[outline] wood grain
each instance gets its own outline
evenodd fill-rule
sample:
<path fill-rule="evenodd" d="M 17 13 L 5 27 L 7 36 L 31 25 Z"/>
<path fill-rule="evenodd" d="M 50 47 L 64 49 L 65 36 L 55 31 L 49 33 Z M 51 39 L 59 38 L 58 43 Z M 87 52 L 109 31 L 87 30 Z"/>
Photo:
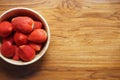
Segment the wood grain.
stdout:
<path fill-rule="evenodd" d="M 2 60 L 0 60 L 0 76 L 1 80 L 120 80 L 120 0 L 53 0 L 0 0 L 0 14 L 9 9 L 15 7 L 26 7 L 31 8 L 37 11 L 43 15 L 47 21 L 50 27 L 51 31 L 51 42 L 49 48 L 44 57 L 32 65 L 20 67 L 11 65 L 7 63 Z"/>

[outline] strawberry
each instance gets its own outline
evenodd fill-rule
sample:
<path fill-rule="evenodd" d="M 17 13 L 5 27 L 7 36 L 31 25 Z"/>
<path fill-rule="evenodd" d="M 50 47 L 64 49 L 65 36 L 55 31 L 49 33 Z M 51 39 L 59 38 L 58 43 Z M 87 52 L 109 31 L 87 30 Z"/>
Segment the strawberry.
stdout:
<path fill-rule="evenodd" d="M 34 21 L 34 29 L 41 29 L 42 27 L 42 23 L 39 21 Z"/>
<path fill-rule="evenodd" d="M 30 61 L 35 57 L 35 53 L 34 48 L 33 50 L 30 46 L 26 45 L 21 45 L 23 46 L 20 46 L 19 54 L 20 58 L 24 61 Z"/>
<path fill-rule="evenodd" d="M 1 54 L 6 57 L 12 57 L 14 54 L 14 48 L 11 43 L 12 42 L 7 41 L 5 42 L 1 45 Z"/>
<path fill-rule="evenodd" d="M 17 46 L 13 46 L 14 48 L 14 53 L 13 60 L 19 60 L 19 48 Z"/>
<path fill-rule="evenodd" d="M 46 41 L 47 39 L 47 34 L 45 30 L 41 29 L 37 29 L 33 30 L 33 32 L 30 32 L 32 33 L 28 36 L 28 40 L 38 43 L 42 43 Z"/>
<path fill-rule="evenodd" d="M 11 34 L 11 33 L 13 29 L 13 28 L 11 23 L 7 21 L 4 21 L 0 23 L 0 36 L 2 37 L 6 37 Z"/>
<path fill-rule="evenodd" d="M 23 16 L 19 17 L 16 17 L 12 19 L 12 24 L 15 31 L 19 31 L 23 33 L 30 33 L 33 29 L 34 24 L 33 20 L 29 17 Z"/>
<path fill-rule="evenodd" d="M 17 45 L 20 45 L 27 44 L 27 36 L 22 33 L 18 32 L 16 32 L 14 36 L 14 40 Z"/>
<path fill-rule="evenodd" d="M 42 47 L 42 44 L 30 43 L 29 42 L 29 46 L 35 50 L 36 51 L 40 51 Z"/>

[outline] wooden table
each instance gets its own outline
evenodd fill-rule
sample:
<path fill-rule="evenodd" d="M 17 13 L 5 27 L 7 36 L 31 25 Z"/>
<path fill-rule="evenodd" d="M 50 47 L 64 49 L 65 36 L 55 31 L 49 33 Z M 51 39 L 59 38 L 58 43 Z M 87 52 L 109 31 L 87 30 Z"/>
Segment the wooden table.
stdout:
<path fill-rule="evenodd" d="M 11 8 L 18 7 L 26 7 L 31 8 L 39 12 L 44 16 L 48 23 L 50 27 L 51 31 L 51 40 L 49 48 L 44 57 L 32 65 L 20 67 L 11 65 L 5 62 L 1 59 L 0 60 L 0 80 L 120 80 L 120 0 L 0 0 L 0 14 L 1 14 L 5 11 Z"/>

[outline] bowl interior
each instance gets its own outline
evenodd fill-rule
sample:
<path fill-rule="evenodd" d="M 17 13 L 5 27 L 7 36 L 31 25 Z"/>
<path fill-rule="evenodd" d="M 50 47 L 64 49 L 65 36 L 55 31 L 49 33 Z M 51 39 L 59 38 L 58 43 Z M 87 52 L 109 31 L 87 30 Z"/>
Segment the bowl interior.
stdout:
<path fill-rule="evenodd" d="M 0 55 L 1 58 L 7 62 L 15 65 L 27 65 L 32 63 L 36 61 L 43 56 L 47 49 L 49 45 L 50 39 L 50 30 L 48 25 L 46 21 L 42 16 L 42 15 L 35 11 L 31 9 L 27 8 L 14 8 L 12 9 L 11 9 L 3 13 L 0 17 L 0 22 L 5 21 L 3 20 L 11 21 L 12 18 L 19 16 L 26 16 L 30 17 L 34 20 L 37 20 L 42 22 L 43 24 L 43 26 L 47 33 L 48 37 L 48 38 L 44 46 L 41 51 L 37 54 L 36 55 L 34 59 L 28 62 L 18 61 L 13 60 L 5 57 L 1 54 Z M 0 40 L 0 44 L 1 46 L 1 42 Z"/>

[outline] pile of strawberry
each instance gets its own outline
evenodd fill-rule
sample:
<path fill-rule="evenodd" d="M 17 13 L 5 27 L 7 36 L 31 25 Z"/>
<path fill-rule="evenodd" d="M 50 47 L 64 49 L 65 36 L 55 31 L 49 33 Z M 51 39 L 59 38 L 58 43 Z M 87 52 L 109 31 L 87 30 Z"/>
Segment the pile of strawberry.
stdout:
<path fill-rule="evenodd" d="M 36 21 L 29 17 L 25 16 L 19 16 L 14 18 L 10 21 L 12 22 L 6 21 L 0 22 L 0 36 L 2 40 L 2 42 L 0 50 L 2 55 L 8 58 L 10 58 L 14 60 L 30 61 L 34 58 L 37 53 L 38 52 L 40 51 L 44 43 L 46 42 L 47 38 L 47 34 L 45 30 L 43 29 L 43 25 L 40 21 Z"/>

